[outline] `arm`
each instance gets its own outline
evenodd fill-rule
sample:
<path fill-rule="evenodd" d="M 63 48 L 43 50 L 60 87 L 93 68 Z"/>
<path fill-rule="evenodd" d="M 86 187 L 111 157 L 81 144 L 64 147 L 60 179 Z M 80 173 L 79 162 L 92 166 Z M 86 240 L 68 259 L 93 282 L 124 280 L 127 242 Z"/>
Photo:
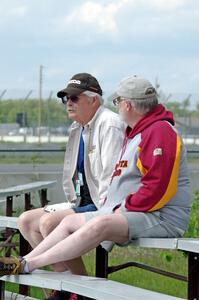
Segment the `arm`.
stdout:
<path fill-rule="evenodd" d="M 124 131 L 119 127 L 110 126 L 105 128 L 103 127 L 101 128 L 100 139 L 100 154 L 101 158 L 102 170 L 101 174 L 99 174 L 99 190 L 100 200 L 104 200 L 107 194 L 107 190 L 110 183 L 111 176 L 113 171 L 120 152 L 122 148 L 122 146 L 124 135 Z"/>
<path fill-rule="evenodd" d="M 178 184 L 178 178 L 181 150 L 181 140 L 172 127 L 167 122 L 158 122 L 146 131 L 142 133 L 142 139 L 138 151 L 139 153 L 137 162 L 137 166 L 141 174 L 141 185 L 137 192 L 128 196 L 125 202 L 125 207 L 131 211 L 154 211 L 159 209 L 165 205 L 176 193 Z"/>

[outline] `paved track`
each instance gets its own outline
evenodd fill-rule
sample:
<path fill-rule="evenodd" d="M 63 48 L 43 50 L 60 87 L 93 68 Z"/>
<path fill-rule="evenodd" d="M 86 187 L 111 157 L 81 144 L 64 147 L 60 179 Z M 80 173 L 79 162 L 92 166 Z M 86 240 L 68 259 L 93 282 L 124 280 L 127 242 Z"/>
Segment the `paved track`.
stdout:
<path fill-rule="evenodd" d="M 22 164 L 17 165 L 7 164 L 1 164 L 0 167 L 0 174 L 22 174 L 37 173 L 44 174 L 49 173 L 47 174 L 58 173 L 62 173 L 63 167 L 63 165 L 61 164 L 50 164 L 34 165 L 26 164 L 22 165 Z"/>

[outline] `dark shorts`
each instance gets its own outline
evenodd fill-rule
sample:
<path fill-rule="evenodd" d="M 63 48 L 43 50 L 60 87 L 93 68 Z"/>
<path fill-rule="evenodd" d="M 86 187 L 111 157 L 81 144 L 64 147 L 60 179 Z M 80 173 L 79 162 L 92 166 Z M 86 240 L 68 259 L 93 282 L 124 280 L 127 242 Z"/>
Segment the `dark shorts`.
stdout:
<path fill-rule="evenodd" d="M 82 213 L 86 212 L 95 211 L 97 210 L 96 206 L 93 204 L 87 204 L 89 205 L 80 206 L 73 208 L 71 209 L 73 209 L 75 213 Z"/>

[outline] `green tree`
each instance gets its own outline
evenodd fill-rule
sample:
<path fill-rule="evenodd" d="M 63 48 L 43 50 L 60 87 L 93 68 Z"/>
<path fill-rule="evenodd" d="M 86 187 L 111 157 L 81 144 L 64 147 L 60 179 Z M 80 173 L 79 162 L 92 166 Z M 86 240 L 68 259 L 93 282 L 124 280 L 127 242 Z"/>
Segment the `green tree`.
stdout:
<path fill-rule="evenodd" d="M 21 99 L 16 100 L 11 99 L 5 100 L 0 101 L 0 123 L 16 123 L 16 114 L 22 112 L 26 112 L 27 116 L 28 127 L 37 126 L 38 122 L 38 111 L 39 103 L 37 99 L 29 99 L 25 101 Z M 68 118 L 66 112 L 65 106 L 60 103 L 57 99 L 51 99 L 47 100 L 42 100 L 42 111 L 41 126 L 47 126 L 52 127 L 62 125 L 68 126 L 72 122 Z"/>

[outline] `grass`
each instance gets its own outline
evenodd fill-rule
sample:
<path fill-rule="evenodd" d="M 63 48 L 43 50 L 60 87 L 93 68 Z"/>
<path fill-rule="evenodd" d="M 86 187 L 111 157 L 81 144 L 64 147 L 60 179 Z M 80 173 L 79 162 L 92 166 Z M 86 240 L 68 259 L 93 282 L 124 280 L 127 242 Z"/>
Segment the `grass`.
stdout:
<path fill-rule="evenodd" d="M 182 252 L 166 251 L 155 249 L 149 249 L 139 248 L 130 246 L 126 248 L 115 247 L 109 256 L 109 265 L 118 265 L 118 264 L 130 261 L 137 261 L 172 272 L 177 272 L 182 275 L 185 275 L 187 271 L 187 259 Z M 131 268 L 124 269 L 109 275 L 109 279 L 110 279 L 124 283 L 143 288 L 175 296 L 177 297 L 186 298 L 186 294 L 187 284 L 178 280 L 173 279 L 144 270 L 133 267 L 129 267 Z M 85 261 L 89 272 L 89 274 L 94 274 L 94 265 L 95 257 L 93 252 L 84 256 Z"/>
<path fill-rule="evenodd" d="M 13 153 L 15 152 L 1 153 L 0 151 L 0 164 L 34 164 L 32 165 L 39 164 L 63 164 L 64 158 L 64 151 L 62 152 L 50 152 L 50 148 L 48 152 L 39 152 L 39 148 L 37 152 L 21 152 Z M 198 155 L 192 156 L 190 156 L 192 155 L 188 156 L 188 162 L 191 164 L 197 164 L 199 163 L 199 159 Z M 66 149 L 63 146 L 58 149 Z"/>
<path fill-rule="evenodd" d="M 10 155 L 4 154 L 0 154 L 0 164 L 30 164 L 34 165 L 39 164 L 63 164 L 64 158 L 64 152 L 58 153 L 37 153 L 37 152 L 30 155 L 25 154 L 16 155 L 18 154 L 8 154 Z"/>

